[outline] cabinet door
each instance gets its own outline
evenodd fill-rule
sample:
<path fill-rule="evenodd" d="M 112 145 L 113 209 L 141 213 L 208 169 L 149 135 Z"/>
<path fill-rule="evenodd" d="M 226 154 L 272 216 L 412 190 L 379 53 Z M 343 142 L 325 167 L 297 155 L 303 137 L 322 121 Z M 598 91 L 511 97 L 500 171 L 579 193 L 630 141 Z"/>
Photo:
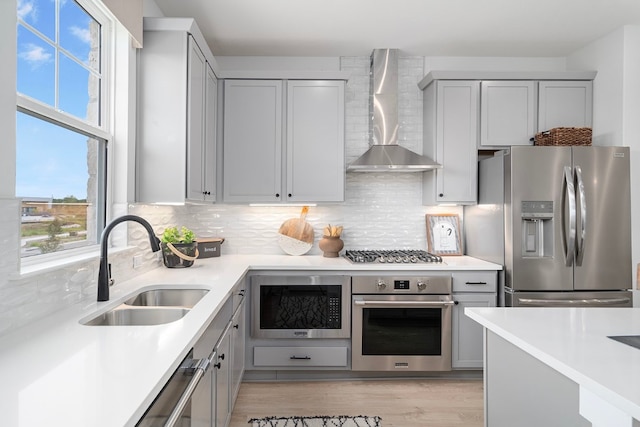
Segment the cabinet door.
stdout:
<path fill-rule="evenodd" d="M 474 204 L 477 198 L 477 144 L 479 83 L 475 81 L 439 81 L 425 89 L 425 124 L 424 153 L 432 155 L 436 161 L 443 165 L 443 169 L 423 173 L 424 184 L 423 203 L 428 205 L 442 203 Z"/>
<path fill-rule="evenodd" d="M 345 166 L 344 161 L 344 81 L 289 81 L 287 91 L 287 171 L 287 201 L 296 202 L 310 201 L 314 202 L 331 201 L 344 201 Z"/>
<path fill-rule="evenodd" d="M 175 31 L 145 31 L 145 48 L 138 50 L 137 124 L 136 163 L 136 201 L 146 203 L 185 203 L 185 183 L 187 163 L 187 151 L 186 147 L 188 99 L 187 90 L 187 68 L 188 54 L 186 33 Z"/>
<path fill-rule="evenodd" d="M 216 161 L 217 115 L 217 77 L 207 62 L 207 70 L 205 96 L 205 121 L 204 125 L 205 131 L 203 159 L 203 175 L 202 180 L 203 184 L 204 200 L 212 202 L 216 200 Z"/>
<path fill-rule="evenodd" d="M 207 64 L 203 54 L 191 36 L 187 39 L 189 44 L 188 57 L 188 71 L 187 86 L 188 90 L 187 127 L 187 190 L 186 199 L 200 201 L 204 199 L 205 191 L 203 184 L 204 168 L 204 160 L 203 155 L 206 143 L 205 138 L 205 121 L 207 70 Z"/>
<path fill-rule="evenodd" d="M 592 127 L 592 81 L 545 81 L 539 83 L 538 131 L 545 131 L 557 127 Z"/>
<path fill-rule="evenodd" d="M 214 362 L 215 374 L 215 427 L 226 427 L 230 419 L 230 374 L 229 370 L 230 364 L 230 333 L 226 332 L 220 339 L 216 348 L 217 352 L 217 358 Z"/>
<path fill-rule="evenodd" d="M 457 369 L 483 369 L 483 330 L 482 326 L 465 315 L 463 310 L 467 307 L 495 307 L 497 302 L 497 294 L 482 293 L 472 294 L 473 293 L 455 294 L 454 292 L 453 299 L 458 303 L 454 307 L 453 311 L 452 328 L 452 368 Z"/>
<path fill-rule="evenodd" d="M 536 102 L 535 81 L 482 81 L 481 86 L 481 103 L 480 148 L 491 147 L 522 145 L 532 145 L 530 139 L 535 136 L 536 126 Z"/>
<path fill-rule="evenodd" d="M 224 107 L 223 197 L 225 202 L 276 202 L 282 200 L 281 196 L 282 102 L 282 81 L 244 80 L 225 80 Z"/>
<path fill-rule="evenodd" d="M 231 381 L 230 410 L 232 411 L 240 386 L 245 367 L 245 348 L 246 326 L 245 321 L 246 317 L 245 310 L 245 299 L 243 298 L 232 320 L 231 339 L 231 358 L 232 362 L 231 371 Z"/>

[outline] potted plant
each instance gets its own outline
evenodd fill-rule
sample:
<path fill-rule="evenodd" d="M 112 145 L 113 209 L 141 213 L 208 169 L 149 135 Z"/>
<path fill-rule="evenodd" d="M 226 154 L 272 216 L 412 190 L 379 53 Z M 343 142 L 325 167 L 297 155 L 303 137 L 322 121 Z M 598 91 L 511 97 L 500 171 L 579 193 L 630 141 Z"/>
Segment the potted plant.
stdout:
<path fill-rule="evenodd" d="M 176 227 L 169 227 L 164 230 L 161 239 L 161 243 L 164 265 L 169 268 L 184 267 L 190 267 L 198 256 L 197 243 L 193 231 L 183 226 L 179 229 Z"/>

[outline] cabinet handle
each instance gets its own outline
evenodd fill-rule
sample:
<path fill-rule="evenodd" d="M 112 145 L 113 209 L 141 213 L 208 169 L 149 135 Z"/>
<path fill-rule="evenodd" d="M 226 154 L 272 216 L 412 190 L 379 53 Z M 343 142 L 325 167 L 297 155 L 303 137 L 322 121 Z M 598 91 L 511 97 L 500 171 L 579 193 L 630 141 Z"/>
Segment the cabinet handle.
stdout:
<path fill-rule="evenodd" d="M 278 194 L 277 192 L 275 195 L 276 198 L 279 198 L 280 196 L 279 192 Z"/>
<path fill-rule="evenodd" d="M 311 360 L 311 357 L 309 356 L 292 356 L 291 355 L 290 360 Z"/>
<path fill-rule="evenodd" d="M 218 369 L 222 368 L 221 367 L 221 363 L 219 362 L 213 365 L 213 366 Z"/>
<path fill-rule="evenodd" d="M 292 196 L 291 192 L 290 194 L 289 192 L 288 197 L 291 198 Z"/>
<path fill-rule="evenodd" d="M 233 328 L 238 329 L 239 329 L 239 324 L 235 324 L 233 327 Z"/>
<path fill-rule="evenodd" d="M 225 354 L 221 354 L 219 358 L 220 360 L 224 360 L 225 358 Z"/>
<path fill-rule="evenodd" d="M 439 193 L 438 197 L 439 196 L 440 197 L 444 197 L 444 194 L 443 193 Z"/>
<path fill-rule="evenodd" d="M 468 281 L 466 282 L 465 283 L 465 284 L 470 285 L 485 285 L 488 283 L 486 282 L 482 282 L 480 281 L 476 282 L 472 282 Z"/>

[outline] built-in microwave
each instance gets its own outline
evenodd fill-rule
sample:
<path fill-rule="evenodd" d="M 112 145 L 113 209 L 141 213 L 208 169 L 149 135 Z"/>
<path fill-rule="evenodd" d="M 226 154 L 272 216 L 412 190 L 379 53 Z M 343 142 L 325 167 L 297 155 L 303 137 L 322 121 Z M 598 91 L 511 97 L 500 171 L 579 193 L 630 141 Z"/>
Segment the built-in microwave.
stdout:
<path fill-rule="evenodd" d="M 350 276 L 323 275 L 297 276 L 256 275 L 251 278 L 251 303 L 252 309 L 251 336 L 255 338 L 350 338 L 350 313 L 351 309 L 350 292 Z"/>

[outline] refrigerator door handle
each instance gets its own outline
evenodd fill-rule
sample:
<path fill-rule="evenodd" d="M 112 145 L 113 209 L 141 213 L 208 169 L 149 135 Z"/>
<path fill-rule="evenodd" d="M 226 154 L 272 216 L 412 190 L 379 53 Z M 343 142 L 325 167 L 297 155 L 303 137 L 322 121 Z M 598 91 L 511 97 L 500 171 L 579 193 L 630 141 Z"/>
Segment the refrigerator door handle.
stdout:
<path fill-rule="evenodd" d="M 576 234 L 577 238 L 577 242 L 576 265 L 581 267 L 584 256 L 587 216 L 587 205 L 586 207 L 584 180 L 583 182 L 581 167 L 579 166 L 575 166 L 575 170 L 577 181 L 579 201 L 580 217 L 579 232 Z"/>
<path fill-rule="evenodd" d="M 569 224 L 565 237 L 566 246 L 565 255 L 565 264 L 567 267 L 572 266 L 574 258 L 575 252 L 576 220 L 576 200 L 573 175 L 571 168 L 565 165 L 564 170 L 564 185 L 566 193 L 566 199 L 568 204 Z"/>

